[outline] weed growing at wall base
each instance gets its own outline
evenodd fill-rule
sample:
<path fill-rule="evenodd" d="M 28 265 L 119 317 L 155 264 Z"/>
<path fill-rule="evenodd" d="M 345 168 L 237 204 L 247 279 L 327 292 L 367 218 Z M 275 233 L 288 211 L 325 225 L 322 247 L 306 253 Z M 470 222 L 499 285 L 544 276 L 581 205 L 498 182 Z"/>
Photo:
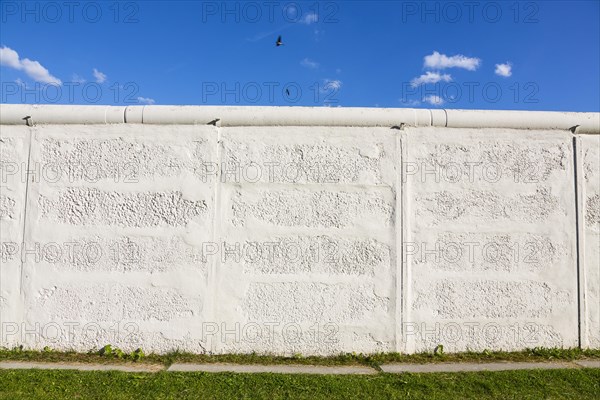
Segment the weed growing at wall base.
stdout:
<path fill-rule="evenodd" d="M 162 364 L 168 366 L 176 362 L 195 363 L 223 363 L 275 365 L 284 364 L 335 365 L 362 365 L 378 368 L 385 363 L 416 363 L 420 364 L 446 362 L 487 362 L 506 361 L 521 362 L 568 361 L 585 359 L 600 360 L 600 349 L 560 348 L 553 348 L 535 347 L 515 352 L 496 351 L 486 350 L 479 352 L 470 351 L 455 353 L 445 351 L 441 354 L 434 352 L 434 346 L 430 350 L 414 354 L 390 353 L 359 354 L 355 353 L 343 353 L 327 356 L 305 356 L 296 354 L 292 356 L 281 356 L 254 353 L 246 354 L 194 354 L 176 350 L 163 354 L 149 353 L 143 349 L 144 355 L 142 362 Z M 0 347 L 0 361 L 78 362 L 94 363 L 102 360 L 101 348 L 92 348 L 89 352 L 59 351 L 48 346 L 43 350 L 30 350 L 21 345 L 10 348 Z M 119 358 L 112 361 L 118 362 Z"/>

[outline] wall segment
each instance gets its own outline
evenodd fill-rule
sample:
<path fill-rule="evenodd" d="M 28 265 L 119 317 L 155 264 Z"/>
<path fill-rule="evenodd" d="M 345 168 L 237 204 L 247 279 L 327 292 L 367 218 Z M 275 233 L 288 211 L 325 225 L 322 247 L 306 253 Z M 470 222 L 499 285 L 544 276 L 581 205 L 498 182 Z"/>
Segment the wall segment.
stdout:
<path fill-rule="evenodd" d="M 319 109 L 252 107 L 91 107 L 2 105 L 0 109 L 2 172 L 1 193 L 0 346 L 86 350 L 110 344 L 126 349 L 165 352 L 177 349 L 200 353 L 263 352 L 281 354 L 334 354 L 342 352 L 423 351 L 442 343 L 448 351 L 495 349 L 514 350 L 530 347 L 598 347 L 600 341 L 600 253 L 598 185 L 600 174 L 599 114 L 439 110 Z"/>

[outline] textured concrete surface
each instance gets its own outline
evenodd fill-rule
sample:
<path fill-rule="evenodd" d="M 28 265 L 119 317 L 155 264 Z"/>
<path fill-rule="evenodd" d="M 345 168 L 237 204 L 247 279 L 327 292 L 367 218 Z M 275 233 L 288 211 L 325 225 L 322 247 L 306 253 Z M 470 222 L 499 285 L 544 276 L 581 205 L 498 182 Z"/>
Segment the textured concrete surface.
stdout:
<path fill-rule="evenodd" d="M 0 135 L 0 161 L 2 168 L 0 183 L 0 327 L 0 333 L 5 332 L 4 324 L 20 321 L 23 311 L 23 306 L 21 300 L 21 275 L 22 267 L 18 249 L 22 241 L 26 215 L 25 204 L 27 189 L 26 181 L 21 177 L 22 165 L 28 165 L 30 133 L 30 128 L 23 126 L 11 127 L 7 130 L 3 125 Z M 14 346 L 19 345 L 20 340 L 13 340 L 9 338 L 0 336 L 0 346 Z"/>
<path fill-rule="evenodd" d="M 0 147 L 2 166 L 0 201 L 1 266 L 0 271 L 0 346 L 87 351 L 110 343 L 127 351 L 143 348 L 145 352 L 248 353 L 327 355 L 349 352 L 430 351 L 441 343 L 448 352 L 471 350 L 516 350 L 533 347 L 600 347 L 600 144 L 598 136 L 574 134 L 567 130 L 419 127 L 270 126 L 192 125 L 121 124 L 109 125 L 2 125 Z"/>
<path fill-rule="evenodd" d="M 406 139 L 407 224 L 407 241 L 404 249 L 407 280 L 405 290 L 407 302 L 401 350 L 409 352 L 429 350 L 442 343 L 448 351 L 496 349 L 513 350 L 529 347 L 571 347 L 578 346 L 577 229 L 574 189 L 574 167 L 571 135 L 555 131 L 521 132 L 517 141 L 512 131 L 499 129 L 477 130 L 422 129 L 408 131 Z"/>
<path fill-rule="evenodd" d="M 141 347 L 146 351 L 165 352 L 175 348 L 202 353 L 206 347 L 201 338 L 201 325 L 206 319 L 207 263 L 202 260 L 200 243 L 213 240 L 212 225 L 214 213 L 214 180 L 201 174 L 203 163 L 213 161 L 216 151 L 216 127 L 168 127 L 139 125 L 132 130 L 108 126 L 50 126 L 31 128 L 31 171 L 27 188 L 27 227 L 21 229 L 21 239 L 15 241 L 22 248 L 15 257 L 22 270 L 19 283 L 14 285 L 18 294 L 9 309 L 20 310 L 9 322 L 4 331 L 8 343 L 22 343 L 35 348 L 84 349 L 99 348 L 109 343 L 129 351 Z M 3 134 L 19 127 L 2 127 Z M 2 281 L 7 278 L 3 264 Z"/>
<path fill-rule="evenodd" d="M 172 372 L 209 372 L 213 373 L 224 372 L 247 373 L 275 373 L 294 374 L 345 375 L 356 375 L 375 374 L 378 372 L 370 367 L 352 366 L 325 366 L 303 365 L 252 365 L 230 364 L 174 364 L 169 367 L 167 371 Z"/>
<path fill-rule="evenodd" d="M 580 261 L 583 265 L 582 272 L 582 284 L 584 288 L 582 320 L 584 329 L 582 340 L 584 346 L 592 348 L 600 348 L 600 136 L 581 136 L 579 144 L 582 171 L 578 173 L 579 186 L 582 209 L 580 213 L 582 217 L 582 225 L 583 234 L 581 238 L 583 242 L 581 257 Z"/>
<path fill-rule="evenodd" d="M 219 235 L 230 243 L 258 244 L 263 250 L 252 252 L 258 256 L 215 258 L 215 279 L 217 291 L 215 314 L 223 318 L 218 334 L 211 336 L 214 352 L 271 352 L 275 349 L 286 354 L 331 354 L 350 351 L 363 352 L 390 351 L 394 349 L 394 293 L 395 260 L 393 256 L 394 237 L 395 177 L 394 160 L 396 155 L 394 132 L 385 128 L 335 128 L 264 127 L 260 128 L 222 128 L 222 161 L 233 171 L 237 162 L 242 166 L 257 163 L 262 174 L 238 178 L 233 174 L 223 175 L 219 189 L 222 218 L 217 222 Z M 281 243 L 269 252 L 268 243 Z"/>

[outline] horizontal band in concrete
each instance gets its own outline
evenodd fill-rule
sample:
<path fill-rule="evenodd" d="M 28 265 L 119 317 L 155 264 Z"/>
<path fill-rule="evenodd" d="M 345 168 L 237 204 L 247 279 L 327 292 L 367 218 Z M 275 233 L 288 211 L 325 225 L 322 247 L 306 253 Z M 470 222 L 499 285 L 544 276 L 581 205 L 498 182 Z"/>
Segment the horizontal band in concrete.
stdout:
<path fill-rule="evenodd" d="M 553 112 L 535 111 L 414 109 L 404 108 L 362 108 L 229 106 L 101 106 L 0 104 L 0 124 L 21 125 L 48 124 L 112 124 L 116 123 L 171 124 L 214 124 L 220 126 L 368 126 L 401 127 L 402 125 L 418 127 L 485 128 L 536 129 L 569 130 L 579 133 L 600 134 L 600 113 Z"/>
<path fill-rule="evenodd" d="M 215 373 L 224 372 L 247 373 L 271 373 L 294 374 L 342 375 L 356 375 L 375 374 L 378 372 L 370 367 L 356 366 L 326 366 L 304 365 L 251 365 L 229 364 L 192 364 L 183 363 L 179 364 L 174 364 L 169 367 L 167 371 L 172 372 L 206 372 Z"/>
<path fill-rule="evenodd" d="M 469 372 L 492 371 L 523 370 L 546 369 L 553 369 L 576 368 L 572 363 L 543 363 L 521 362 L 499 362 L 497 363 L 451 363 L 429 364 L 386 364 L 381 366 L 382 371 L 388 373 L 425 373 L 448 372 Z"/>

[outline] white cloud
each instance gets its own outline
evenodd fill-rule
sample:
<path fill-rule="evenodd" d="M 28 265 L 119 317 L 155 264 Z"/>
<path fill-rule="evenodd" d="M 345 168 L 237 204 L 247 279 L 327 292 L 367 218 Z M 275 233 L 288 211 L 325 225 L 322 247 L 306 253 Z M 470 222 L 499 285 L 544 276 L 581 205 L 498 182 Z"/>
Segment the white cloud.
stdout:
<path fill-rule="evenodd" d="M 323 90 L 326 91 L 330 90 L 339 91 L 342 86 L 342 82 L 339 80 L 335 80 L 325 79 L 324 81 Z"/>
<path fill-rule="evenodd" d="M 430 95 L 423 98 L 423 101 L 436 106 L 441 105 L 444 103 L 444 100 L 440 97 L 436 95 Z"/>
<path fill-rule="evenodd" d="M 416 87 L 424 84 L 437 83 L 441 81 L 448 82 L 452 80 L 451 75 L 447 74 L 442 74 L 435 72 L 428 71 L 422 75 L 411 80 L 411 86 Z"/>
<path fill-rule="evenodd" d="M 15 80 L 15 84 L 16 83 L 20 86 L 26 88 L 27 86 L 26 84 L 22 79 L 18 78 Z"/>
<path fill-rule="evenodd" d="M 424 57 L 424 67 L 440 70 L 447 68 L 461 68 L 473 71 L 477 69 L 480 65 L 481 61 L 479 58 L 472 58 L 461 55 L 447 56 L 436 51 L 432 54 Z"/>
<path fill-rule="evenodd" d="M 106 74 L 102 73 L 95 68 L 93 70 L 93 75 L 97 83 L 101 84 L 105 82 L 107 78 Z"/>
<path fill-rule="evenodd" d="M 510 77 L 512 74 L 512 63 L 508 62 L 507 63 L 501 64 L 496 64 L 495 74 L 504 77 Z"/>
<path fill-rule="evenodd" d="M 307 68 L 313 69 L 317 69 L 319 67 L 319 63 L 316 62 L 307 58 L 305 58 L 299 63 L 303 66 Z"/>
<path fill-rule="evenodd" d="M 31 78 L 37 82 L 59 84 L 63 83 L 59 79 L 51 75 L 48 70 L 41 65 L 38 61 L 33 61 L 27 58 L 21 59 L 20 58 L 17 52 L 5 46 L 0 49 L 0 65 L 19 70 L 21 70 Z"/>
<path fill-rule="evenodd" d="M 324 33 L 325 31 L 317 29 L 314 29 L 313 34 L 314 32 L 314 37 L 315 41 L 319 42 Z"/>
<path fill-rule="evenodd" d="M 78 75 L 79 74 L 73 74 L 71 78 L 71 80 L 73 83 L 77 83 L 82 84 L 86 82 L 86 80 Z"/>
<path fill-rule="evenodd" d="M 420 105 L 421 103 L 420 101 L 415 99 L 415 100 L 402 99 L 398 100 L 403 104 L 405 105 L 414 106 Z"/>
<path fill-rule="evenodd" d="M 308 25 L 318 22 L 318 14 L 317 14 L 313 12 L 306 14 L 301 20 L 301 22 Z"/>
<path fill-rule="evenodd" d="M 1 65 L 16 69 L 22 69 L 18 53 L 15 51 L 7 47 L 2 47 L 0 50 L 0 65 Z"/>
<path fill-rule="evenodd" d="M 57 78 L 51 75 L 48 70 L 44 67 L 37 61 L 33 61 L 26 58 L 21 60 L 21 64 L 22 68 L 26 74 L 36 81 L 46 83 L 61 84 L 62 82 Z"/>
<path fill-rule="evenodd" d="M 154 104 L 155 104 L 155 100 L 151 98 L 139 97 L 137 97 L 137 99 L 138 103 L 151 105 Z"/>

